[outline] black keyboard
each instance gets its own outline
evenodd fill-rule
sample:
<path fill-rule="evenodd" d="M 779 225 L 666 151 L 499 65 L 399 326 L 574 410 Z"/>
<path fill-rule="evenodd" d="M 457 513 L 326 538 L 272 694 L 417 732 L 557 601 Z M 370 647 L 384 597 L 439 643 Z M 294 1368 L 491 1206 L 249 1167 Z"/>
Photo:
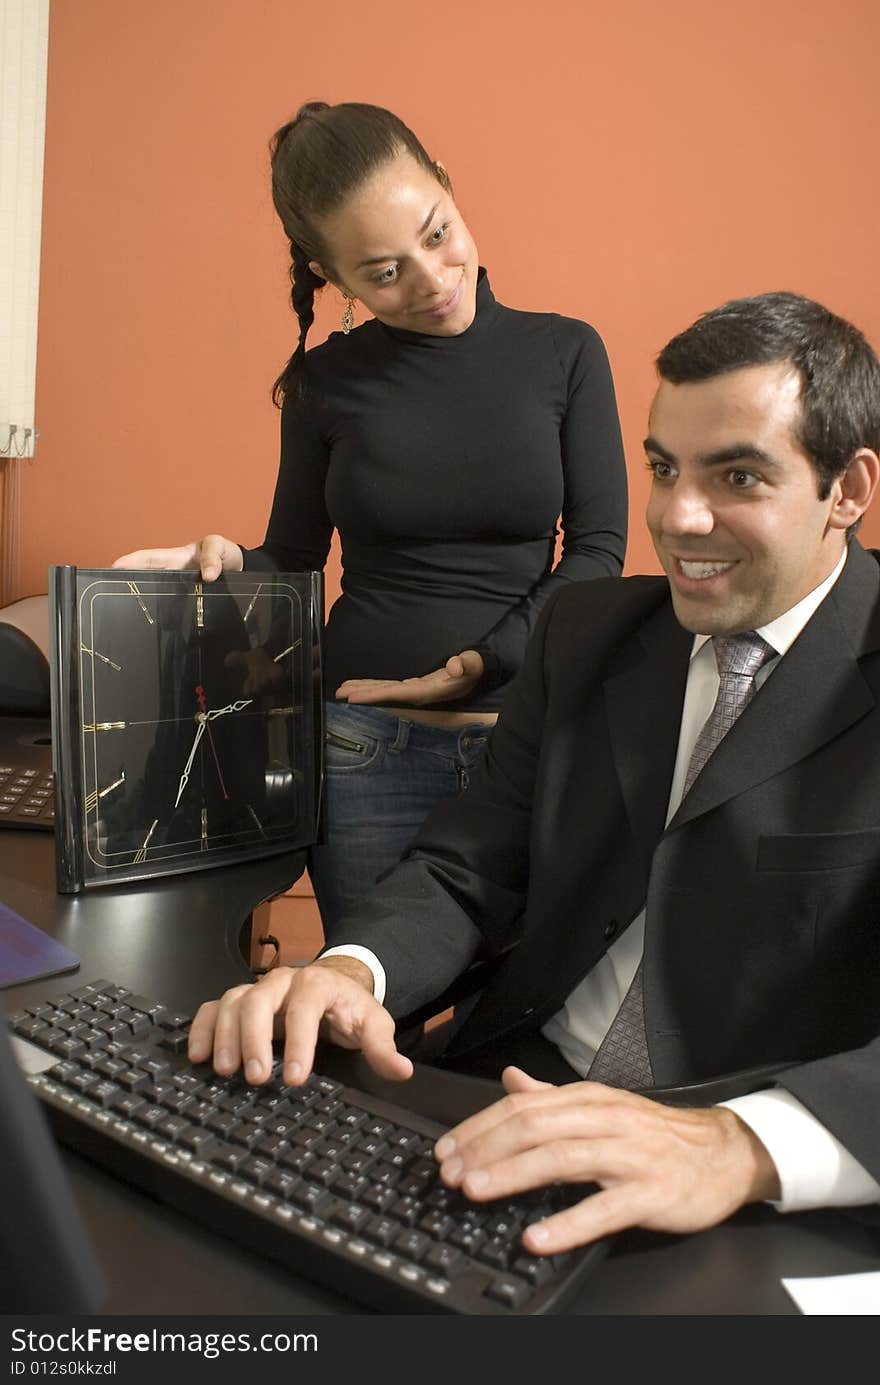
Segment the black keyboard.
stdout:
<path fill-rule="evenodd" d="M 8 827 L 54 831 L 54 803 L 50 727 L 47 719 L 0 715 L 0 828 Z"/>
<path fill-rule="evenodd" d="M 528 1255 L 520 1242 L 525 1225 L 588 1195 L 588 1186 L 556 1187 L 494 1203 L 472 1203 L 440 1182 L 432 1148 L 443 1127 L 385 1101 L 315 1073 L 302 1088 L 285 1087 L 278 1070 L 260 1087 L 248 1087 L 239 1077 L 219 1078 L 208 1065 L 192 1065 L 185 1056 L 189 1018 L 105 979 L 19 1010 L 8 1020 L 14 1035 L 50 1053 L 57 1061 L 27 1079 L 43 1104 L 60 1140 L 125 1180 L 242 1244 L 381 1312 L 509 1315 L 556 1312 L 568 1302 L 605 1250 L 604 1242 L 550 1259 Z"/>
<path fill-rule="evenodd" d="M 24 768 L 5 762 L 0 764 L 0 826 L 10 826 L 54 830 L 54 800 L 52 772 L 28 767 Z"/>

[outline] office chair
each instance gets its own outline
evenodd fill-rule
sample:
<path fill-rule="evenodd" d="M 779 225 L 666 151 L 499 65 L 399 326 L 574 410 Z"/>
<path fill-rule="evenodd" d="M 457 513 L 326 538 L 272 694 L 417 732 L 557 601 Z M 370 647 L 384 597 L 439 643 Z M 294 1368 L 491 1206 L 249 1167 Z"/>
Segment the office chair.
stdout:
<path fill-rule="evenodd" d="M 19 717 L 49 717 L 50 707 L 48 596 L 30 596 L 0 608 L 0 713 Z"/>
<path fill-rule="evenodd" d="M 25 597 L 0 607 L 0 622 L 14 626 L 27 635 L 48 661 L 50 645 L 48 602 L 48 595 L 42 594 Z"/>

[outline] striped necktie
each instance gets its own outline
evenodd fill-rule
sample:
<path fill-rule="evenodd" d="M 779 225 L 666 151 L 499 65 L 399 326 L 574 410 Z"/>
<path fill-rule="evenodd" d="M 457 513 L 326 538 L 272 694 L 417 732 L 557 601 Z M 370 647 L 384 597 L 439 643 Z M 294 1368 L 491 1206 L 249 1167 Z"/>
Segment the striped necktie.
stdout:
<path fill-rule="evenodd" d="M 776 651 L 753 630 L 738 635 L 712 638 L 719 676 L 719 688 L 714 706 L 696 740 L 686 775 L 682 797 L 686 795 L 711 755 L 755 693 L 754 679 L 760 668 L 776 655 Z M 649 1056 L 644 1016 L 642 965 L 640 961 L 632 982 L 596 1054 L 588 1074 L 589 1079 L 624 1088 L 650 1088 L 654 1080 Z"/>

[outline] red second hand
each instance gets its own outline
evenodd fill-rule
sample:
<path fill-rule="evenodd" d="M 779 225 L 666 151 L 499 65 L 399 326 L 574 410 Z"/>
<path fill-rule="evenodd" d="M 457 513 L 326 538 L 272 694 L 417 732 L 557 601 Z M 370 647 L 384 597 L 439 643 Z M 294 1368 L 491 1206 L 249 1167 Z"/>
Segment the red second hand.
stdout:
<path fill-rule="evenodd" d="M 224 782 L 218 758 L 211 731 L 210 723 L 206 721 L 205 726 L 208 736 L 224 799 L 229 800 L 229 795 Z M 201 712 L 206 713 L 207 711 L 206 699 L 203 686 L 197 684 L 195 691 Z"/>

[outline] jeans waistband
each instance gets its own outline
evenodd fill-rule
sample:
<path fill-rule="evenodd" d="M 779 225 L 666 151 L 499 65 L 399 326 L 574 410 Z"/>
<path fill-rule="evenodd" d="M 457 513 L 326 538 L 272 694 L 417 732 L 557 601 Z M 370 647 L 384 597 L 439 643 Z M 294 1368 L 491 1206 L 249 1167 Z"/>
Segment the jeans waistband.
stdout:
<path fill-rule="evenodd" d="M 325 723 L 329 731 L 339 727 L 340 734 L 349 735 L 360 733 L 382 741 L 391 750 L 401 750 L 406 746 L 451 754 L 467 754 L 482 746 L 493 727 L 493 722 L 480 723 L 476 722 L 458 727 L 438 727 L 407 719 L 404 711 L 399 714 L 365 705 L 352 706 L 338 702 L 326 702 L 325 707 Z"/>

